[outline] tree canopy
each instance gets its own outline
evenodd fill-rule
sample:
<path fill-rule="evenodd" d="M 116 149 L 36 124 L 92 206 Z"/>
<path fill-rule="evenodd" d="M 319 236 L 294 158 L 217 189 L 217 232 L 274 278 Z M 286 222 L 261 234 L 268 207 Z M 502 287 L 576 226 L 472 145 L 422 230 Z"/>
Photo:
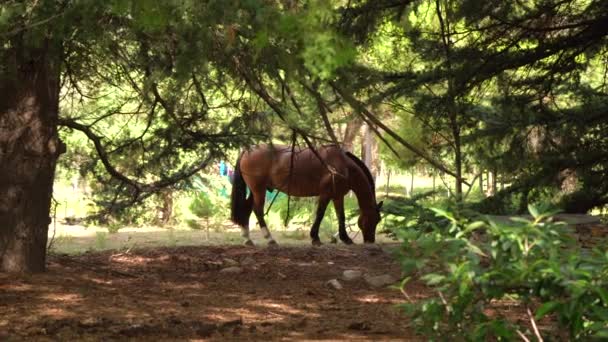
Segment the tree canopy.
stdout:
<path fill-rule="evenodd" d="M 47 219 L 56 160 L 64 148 L 57 135 L 61 134 L 69 152 L 58 162 L 96 177 L 99 203 L 109 211 L 119 211 L 180 182 L 235 149 L 262 141 L 283 140 L 310 146 L 340 142 L 336 130 L 344 122 L 358 118 L 370 126 L 397 160 L 414 157 L 456 179 L 456 197 L 461 196 L 472 170 L 497 169 L 511 186 L 480 204 L 480 210 L 504 211 L 507 198 L 518 197 L 521 210 L 548 191 L 566 211 L 583 212 L 608 203 L 606 126 L 608 2 L 597 0 L 478 1 L 470 0 L 379 0 L 329 1 L 313 0 L 210 0 L 10 1 L 0 3 L 0 91 L 6 96 L 0 100 L 0 223 L 5 229 L 0 240 L 3 269 L 20 269 L 4 256 L 22 249 L 14 239 L 16 231 L 27 231 L 41 238 L 32 243 L 40 250 L 46 241 Z M 419 128 L 414 136 L 406 125 Z M 35 210 L 37 219 L 24 219 Z"/>

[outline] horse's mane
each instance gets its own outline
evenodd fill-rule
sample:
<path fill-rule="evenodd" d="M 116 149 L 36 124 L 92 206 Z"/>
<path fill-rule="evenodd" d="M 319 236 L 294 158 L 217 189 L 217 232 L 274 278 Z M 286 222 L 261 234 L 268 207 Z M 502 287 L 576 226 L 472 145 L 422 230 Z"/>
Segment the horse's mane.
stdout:
<path fill-rule="evenodd" d="M 356 156 L 350 152 L 346 151 L 345 150 L 345 154 L 359 166 L 368 179 L 370 183 L 371 188 L 373 196 L 374 200 L 375 198 L 375 185 L 373 177 L 369 169 L 365 163 Z"/>

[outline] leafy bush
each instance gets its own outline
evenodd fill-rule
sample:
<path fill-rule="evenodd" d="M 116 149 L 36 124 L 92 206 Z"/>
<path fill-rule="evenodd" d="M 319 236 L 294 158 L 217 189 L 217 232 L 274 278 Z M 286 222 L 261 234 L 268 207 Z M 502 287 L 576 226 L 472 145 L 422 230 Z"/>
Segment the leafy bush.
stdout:
<path fill-rule="evenodd" d="M 226 178 L 214 175 L 196 175 L 192 180 L 189 189 L 192 194 L 192 199 L 189 207 L 190 211 L 197 219 L 190 219 L 186 221 L 189 226 L 194 229 L 200 228 L 198 221 L 201 219 L 205 221 L 205 227 L 208 233 L 210 223 L 214 224 L 221 223 L 227 220 L 229 216 L 228 210 L 229 206 L 229 199 L 227 196 L 227 189 L 231 186 Z"/>
<path fill-rule="evenodd" d="M 419 230 L 426 231 L 434 227 L 438 220 L 447 223 L 447 220 L 438 218 L 433 211 L 427 208 L 424 204 L 432 198 L 437 193 L 433 191 L 424 192 L 416 194 L 408 198 L 391 196 L 386 198 L 385 203 L 382 209 L 384 216 L 381 222 L 383 227 L 400 227 L 400 230 L 415 228 Z M 398 230 L 390 230 L 389 234 L 394 235 Z"/>
<path fill-rule="evenodd" d="M 557 339 L 586 340 L 590 338 L 608 338 L 608 252 L 597 249 L 589 250 L 582 249 L 571 236 L 565 224 L 551 222 L 552 212 L 542 211 L 529 207 L 533 220 L 513 218 L 511 222 L 501 223 L 473 215 L 433 209 L 439 218 L 423 229 L 401 228 L 394 232 L 402 241 L 401 262 L 406 275 L 402 289 L 408 300 L 403 307 L 420 333 L 440 339 L 455 338 L 476 340 L 526 338 L 550 335 Z M 513 321 L 491 306 L 504 299 L 515 300 L 527 315 L 527 324 Z M 437 295 L 421 300 L 412 300 L 406 290 L 408 281 L 419 276 Z M 548 315 L 548 321 L 559 326 L 555 329 L 541 329 L 536 322 Z"/>

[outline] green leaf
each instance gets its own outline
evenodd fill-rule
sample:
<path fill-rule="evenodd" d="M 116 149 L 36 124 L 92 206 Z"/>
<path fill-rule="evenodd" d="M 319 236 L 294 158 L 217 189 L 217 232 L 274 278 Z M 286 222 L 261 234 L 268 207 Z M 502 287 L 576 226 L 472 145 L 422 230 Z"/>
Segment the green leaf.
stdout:
<path fill-rule="evenodd" d="M 438 274 L 431 273 L 431 274 L 424 275 L 424 276 L 420 278 L 423 279 L 429 285 L 436 285 L 442 282 L 445 278 L 445 276 Z"/>
<path fill-rule="evenodd" d="M 608 305 L 608 291 L 605 289 L 600 287 L 596 287 L 595 290 L 597 292 L 601 299 L 604 304 L 604 305 Z"/>
<path fill-rule="evenodd" d="M 536 219 L 540 214 L 539 210 L 534 205 L 530 204 L 528 206 L 528 210 L 532 216 Z"/>
<path fill-rule="evenodd" d="M 447 218 L 448 219 L 451 221 L 455 221 L 455 220 L 454 216 L 450 213 L 442 209 L 434 207 L 429 209 L 431 210 L 437 214 L 438 216 Z"/>
<path fill-rule="evenodd" d="M 544 303 L 536 310 L 535 319 L 539 319 L 543 317 L 549 313 L 555 310 L 561 303 L 554 301 L 551 301 Z"/>
<path fill-rule="evenodd" d="M 468 249 L 472 252 L 478 255 L 485 257 L 487 257 L 487 254 L 486 254 L 476 245 L 467 240 L 466 242 L 467 244 Z"/>

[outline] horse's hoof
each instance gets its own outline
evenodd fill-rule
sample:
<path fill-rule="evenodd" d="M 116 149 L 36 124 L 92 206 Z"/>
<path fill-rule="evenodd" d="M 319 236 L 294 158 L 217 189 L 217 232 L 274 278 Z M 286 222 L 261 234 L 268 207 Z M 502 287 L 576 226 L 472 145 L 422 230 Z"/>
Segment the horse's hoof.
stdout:
<path fill-rule="evenodd" d="M 244 243 L 245 246 L 255 246 L 253 242 L 251 241 L 253 240 L 246 240 Z"/>
<path fill-rule="evenodd" d="M 337 244 L 338 240 L 334 237 L 332 237 L 330 241 L 330 243 L 335 244 Z"/>
<path fill-rule="evenodd" d="M 279 245 L 278 244 L 275 240 L 269 240 L 268 242 L 268 246 L 270 247 L 274 247 Z"/>
<path fill-rule="evenodd" d="M 322 244 L 323 243 L 319 240 L 312 240 L 312 245 L 315 246 L 321 246 Z"/>

